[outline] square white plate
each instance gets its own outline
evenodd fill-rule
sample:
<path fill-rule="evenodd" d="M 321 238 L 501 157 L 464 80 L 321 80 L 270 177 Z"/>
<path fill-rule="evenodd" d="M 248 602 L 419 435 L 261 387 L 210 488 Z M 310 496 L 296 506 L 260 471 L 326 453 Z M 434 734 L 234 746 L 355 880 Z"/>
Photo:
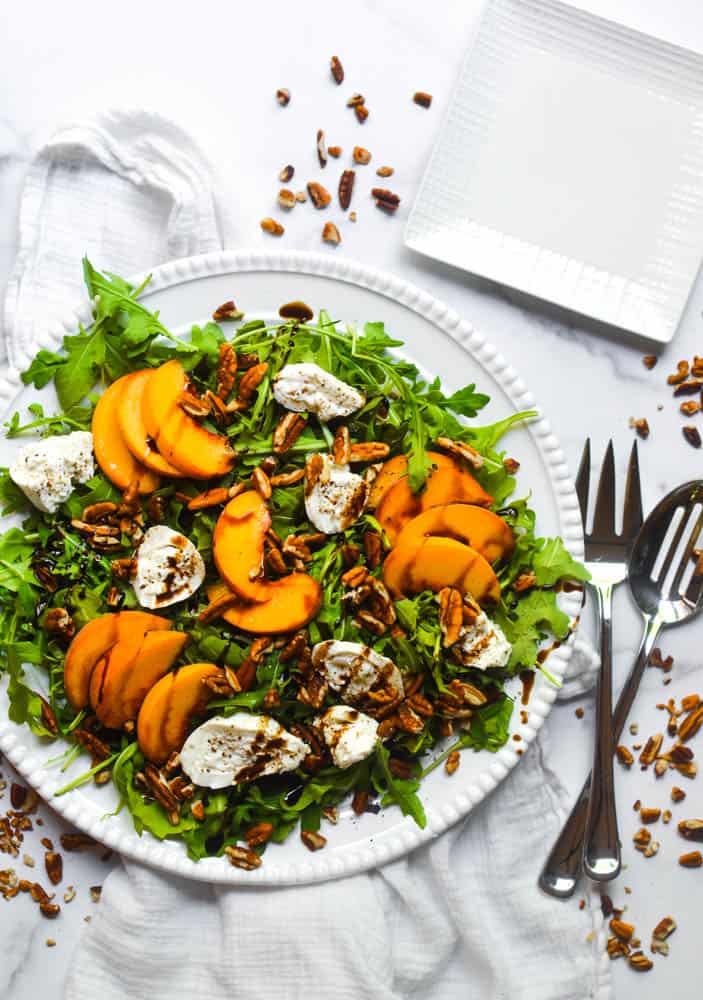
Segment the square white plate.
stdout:
<path fill-rule="evenodd" d="M 703 57 L 551 0 L 491 0 L 465 63 L 445 122 L 408 222 L 404 239 L 412 249 L 655 341 L 668 342 L 673 336 L 700 264 L 703 241 Z"/>

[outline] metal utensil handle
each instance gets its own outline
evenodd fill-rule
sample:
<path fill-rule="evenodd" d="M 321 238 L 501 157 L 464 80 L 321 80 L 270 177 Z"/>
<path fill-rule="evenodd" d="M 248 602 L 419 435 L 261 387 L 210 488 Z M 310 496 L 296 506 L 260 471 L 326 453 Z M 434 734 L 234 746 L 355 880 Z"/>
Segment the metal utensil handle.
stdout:
<path fill-rule="evenodd" d="M 590 773 L 550 853 L 539 877 L 540 887 L 549 894 L 559 898 L 568 898 L 573 895 L 581 873 L 582 852 L 590 792 L 591 776 Z M 631 709 L 640 684 L 643 673 L 662 625 L 660 618 L 646 617 L 644 630 L 639 650 L 627 679 L 620 693 L 613 716 L 612 729 L 612 744 L 617 744 Z"/>

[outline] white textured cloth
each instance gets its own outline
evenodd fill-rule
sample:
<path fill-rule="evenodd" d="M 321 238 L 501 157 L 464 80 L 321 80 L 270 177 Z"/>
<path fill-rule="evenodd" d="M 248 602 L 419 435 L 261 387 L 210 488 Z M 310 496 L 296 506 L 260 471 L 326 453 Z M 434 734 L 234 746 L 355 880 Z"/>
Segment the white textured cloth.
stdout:
<path fill-rule="evenodd" d="M 568 803 L 558 778 L 548 766 L 543 735 L 500 788 L 463 821 L 433 843 L 380 870 L 321 885 L 276 889 L 220 888 L 176 879 L 127 862 L 106 880 L 100 906 L 77 951 L 66 987 L 67 1000 L 178 1000 L 262 997 L 391 1000 L 414 997 L 438 1000 L 608 1000 L 610 980 L 595 896 L 587 910 L 546 898 L 537 888 L 538 870 L 564 818 Z M 99 267 L 130 274 L 172 258 L 221 247 L 208 166 L 191 140 L 175 125 L 153 114 L 120 112 L 62 130 L 39 151 L 28 172 L 21 204 L 20 251 L 5 303 L 6 352 L 11 364 L 77 301 L 80 280 L 76 263 L 86 251 Z M 579 642 L 565 691 L 571 697 L 591 684 L 598 664 L 588 645 Z"/>

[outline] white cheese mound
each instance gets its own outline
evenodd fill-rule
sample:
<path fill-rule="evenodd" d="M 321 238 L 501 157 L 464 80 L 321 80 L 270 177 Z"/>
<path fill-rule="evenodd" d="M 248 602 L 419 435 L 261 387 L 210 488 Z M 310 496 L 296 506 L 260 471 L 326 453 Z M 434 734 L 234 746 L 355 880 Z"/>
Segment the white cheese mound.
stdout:
<path fill-rule="evenodd" d="M 458 640 L 453 649 L 457 657 L 463 665 L 481 670 L 503 667 L 507 665 L 511 654 L 512 648 L 500 627 L 489 619 L 482 611 L 472 625 L 462 627 Z"/>
<path fill-rule="evenodd" d="M 315 720 L 315 725 L 321 733 L 324 741 L 330 751 L 334 764 L 341 769 L 345 769 L 368 757 L 374 750 L 377 738 L 378 724 L 376 720 L 352 707 L 344 705 L 338 705 L 330 708 Z"/>
<path fill-rule="evenodd" d="M 331 689 L 338 693 L 343 701 L 348 704 L 354 704 L 362 700 L 370 690 L 388 690 L 396 697 L 404 697 L 404 688 L 402 674 L 393 661 L 377 653 L 369 647 L 359 643 L 339 640 L 327 640 L 314 645 L 312 652 L 312 661 L 314 669 L 326 679 Z"/>
<path fill-rule="evenodd" d="M 217 716 L 206 721 L 189 735 L 180 753 L 181 764 L 184 771 L 196 785 L 211 788 L 222 788 L 263 776 L 282 773 L 296 769 L 310 751 L 308 744 L 289 732 L 270 716 L 238 712 L 229 717 Z"/>
<path fill-rule="evenodd" d="M 93 455 L 93 441 L 91 432 L 76 431 L 66 435 L 57 435 L 29 443 L 19 450 L 10 466 L 9 473 L 12 479 L 36 508 L 47 513 L 53 513 L 71 496 L 75 483 L 84 483 L 93 477 L 95 470 Z"/>
<path fill-rule="evenodd" d="M 202 557 L 191 541 L 184 536 L 165 525 L 156 525 L 147 530 L 137 552 L 137 570 L 132 584 L 140 605 L 151 609 L 162 608 L 186 599 L 196 592 L 203 582 L 205 575 L 205 565 Z"/>
<path fill-rule="evenodd" d="M 364 395 L 356 389 L 327 372 L 315 363 L 297 363 L 283 366 L 273 384 L 273 394 L 279 404 L 294 412 L 309 412 L 317 414 L 320 420 L 326 422 L 335 418 L 347 416 L 364 406 L 366 400 Z"/>
<path fill-rule="evenodd" d="M 363 477 L 350 471 L 348 465 L 336 465 L 331 455 L 322 455 L 323 463 L 322 473 L 312 486 L 305 489 L 305 508 L 307 517 L 318 531 L 328 534 L 334 534 L 345 530 L 359 518 L 367 502 L 369 490 L 369 484 Z"/>

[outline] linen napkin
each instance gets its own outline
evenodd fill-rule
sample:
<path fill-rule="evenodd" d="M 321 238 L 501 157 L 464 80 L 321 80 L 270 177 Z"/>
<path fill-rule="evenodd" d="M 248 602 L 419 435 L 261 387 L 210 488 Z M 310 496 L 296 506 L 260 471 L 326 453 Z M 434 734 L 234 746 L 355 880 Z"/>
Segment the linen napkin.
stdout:
<path fill-rule="evenodd" d="M 541 732 L 522 762 L 492 796 L 438 840 L 381 869 L 322 885 L 252 889 L 202 885 L 125 862 L 106 879 L 100 907 L 76 951 L 64 993 L 68 1000 L 100 1000 L 261 997 L 397 1000 L 411 996 L 437 1000 L 580 1000 L 587 997 L 607 1000 L 611 992 L 601 916 L 593 893 L 586 910 L 547 898 L 536 889 L 539 867 L 565 816 L 569 798 L 549 762 L 546 735 Z M 91 121 L 64 128 L 38 151 L 27 173 L 21 201 L 19 252 L 5 300 L 5 344 L 9 365 L 19 367 L 41 344 L 43 331 L 66 314 L 82 292 L 76 263 L 86 251 L 99 267 L 132 274 L 172 258 L 220 248 L 211 171 L 195 144 L 178 126 L 153 113 L 128 111 L 103 113 Z M 590 687 L 599 665 L 589 645 L 578 639 L 562 695 L 572 696 Z"/>

